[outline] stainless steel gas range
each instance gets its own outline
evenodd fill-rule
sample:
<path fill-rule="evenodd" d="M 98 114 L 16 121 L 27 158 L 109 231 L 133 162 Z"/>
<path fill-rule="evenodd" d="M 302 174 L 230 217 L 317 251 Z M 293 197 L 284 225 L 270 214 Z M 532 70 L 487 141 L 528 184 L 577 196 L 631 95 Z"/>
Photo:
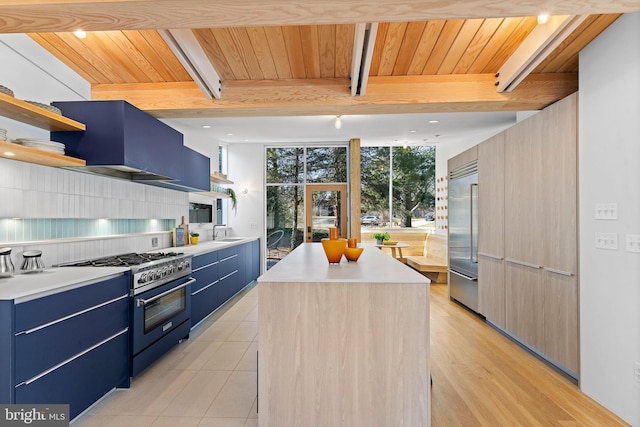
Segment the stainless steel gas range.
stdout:
<path fill-rule="evenodd" d="M 133 253 L 63 264 L 59 266 L 84 266 L 88 267 L 119 266 L 130 267 L 130 357 L 130 376 L 135 376 L 151 364 L 181 340 L 189 337 L 191 305 L 191 296 L 190 287 L 196 280 L 190 276 L 192 255 L 180 253 Z"/>

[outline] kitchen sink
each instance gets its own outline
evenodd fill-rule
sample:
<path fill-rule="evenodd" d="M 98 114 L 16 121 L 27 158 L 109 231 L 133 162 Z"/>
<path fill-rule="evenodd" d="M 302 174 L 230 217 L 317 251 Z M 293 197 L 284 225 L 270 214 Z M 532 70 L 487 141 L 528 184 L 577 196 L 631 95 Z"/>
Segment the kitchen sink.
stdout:
<path fill-rule="evenodd" d="M 215 242 L 233 242 L 243 240 L 246 238 L 239 238 L 227 237 L 229 238 L 217 239 L 216 238 Z"/>

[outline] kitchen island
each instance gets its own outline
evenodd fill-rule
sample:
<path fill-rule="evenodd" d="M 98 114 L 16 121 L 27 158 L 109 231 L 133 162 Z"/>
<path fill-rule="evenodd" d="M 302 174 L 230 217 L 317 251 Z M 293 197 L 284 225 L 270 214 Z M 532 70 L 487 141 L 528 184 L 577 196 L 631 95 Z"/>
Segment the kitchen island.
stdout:
<path fill-rule="evenodd" d="M 364 245 L 364 251 L 357 263 L 348 262 L 343 258 L 340 264 L 329 264 L 319 243 L 306 243 L 299 247 L 259 278 L 259 301 L 258 414 L 260 426 L 408 426 L 430 426 L 429 315 L 429 280 L 371 245 Z"/>

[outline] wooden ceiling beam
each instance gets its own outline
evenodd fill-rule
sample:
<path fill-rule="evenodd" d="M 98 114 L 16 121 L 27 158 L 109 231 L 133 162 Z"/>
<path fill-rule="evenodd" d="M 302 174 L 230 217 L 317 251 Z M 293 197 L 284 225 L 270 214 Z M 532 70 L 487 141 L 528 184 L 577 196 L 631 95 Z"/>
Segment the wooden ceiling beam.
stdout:
<path fill-rule="evenodd" d="M 505 0 L 407 0 L 400 2 L 393 0 L 324 0 L 320 2 L 292 0 L 173 0 L 33 0 L 0 0 L 0 32 L 13 33 L 74 31 L 80 27 L 87 31 L 138 29 L 164 29 L 283 25 L 331 24 L 339 23 L 416 21 L 440 19 L 489 18 L 521 16 L 535 16 L 543 12 L 555 15 L 626 13 L 640 10 L 640 2 L 624 0 L 595 1 L 583 0 L 546 1 L 542 7 L 536 2 Z"/>
<path fill-rule="evenodd" d="M 429 112 L 471 112 L 535 110 L 540 109 L 576 91 L 577 87 L 577 74 L 532 74 L 513 91 L 506 93 L 496 93 L 493 74 L 446 76 L 370 77 L 366 96 L 351 97 L 349 79 L 336 79 L 239 81 L 223 84 L 223 90 L 226 96 L 218 100 L 208 100 L 194 82 L 96 85 L 92 88 L 92 100 L 123 99 L 159 118 L 332 115 L 341 114 L 383 114 Z"/>

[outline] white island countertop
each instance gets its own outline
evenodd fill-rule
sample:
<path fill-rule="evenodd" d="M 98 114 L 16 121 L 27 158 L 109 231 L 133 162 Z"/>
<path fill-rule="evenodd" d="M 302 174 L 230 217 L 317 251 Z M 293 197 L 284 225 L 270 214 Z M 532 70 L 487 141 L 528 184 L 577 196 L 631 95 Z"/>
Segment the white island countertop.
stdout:
<path fill-rule="evenodd" d="M 286 256 L 286 262 L 280 262 L 258 278 L 258 282 L 295 282 L 299 283 L 326 282 L 354 282 L 377 283 L 419 283 L 430 284 L 429 279 L 370 244 L 361 245 L 364 249 L 357 262 L 348 262 L 344 256 L 339 264 L 329 264 L 321 243 L 305 243 Z"/>
<path fill-rule="evenodd" d="M 128 271 L 130 267 L 101 267 L 97 268 L 77 267 L 52 267 L 40 272 L 27 274 L 19 273 L 9 278 L 0 278 L 0 300 L 13 300 L 17 303 L 23 302 L 38 298 L 73 289 L 110 278 Z"/>

